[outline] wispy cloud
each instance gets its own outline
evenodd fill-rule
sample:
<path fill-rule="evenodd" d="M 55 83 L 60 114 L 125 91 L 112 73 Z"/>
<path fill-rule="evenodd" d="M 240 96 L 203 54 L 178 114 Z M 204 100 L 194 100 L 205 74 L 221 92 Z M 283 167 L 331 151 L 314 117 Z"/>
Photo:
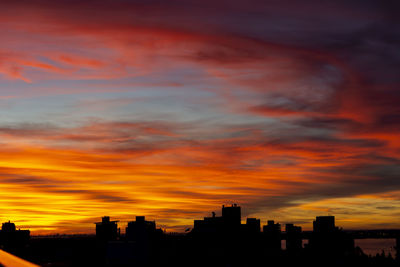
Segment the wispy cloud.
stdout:
<path fill-rule="evenodd" d="M 3 1 L 0 5 L 0 93 L 0 133 L 1 219 L 14 219 L 38 231 L 89 231 L 93 220 L 105 213 L 125 221 L 139 213 L 151 216 L 167 227 L 186 227 L 195 216 L 200 217 L 224 203 L 237 201 L 244 206 L 247 215 L 266 217 L 276 216 L 278 220 L 303 222 L 320 212 L 330 212 L 338 215 L 344 226 L 373 227 L 374 221 L 362 221 L 368 216 L 382 214 L 385 219 L 375 224 L 398 226 L 394 219 L 398 198 L 389 198 L 399 190 L 400 131 L 399 80 L 397 67 L 400 63 L 396 10 L 399 5 L 392 1 L 381 3 L 374 1 L 336 1 L 331 3 L 309 0 L 298 3 L 291 1 L 201 1 L 95 1 L 38 1 Z"/>

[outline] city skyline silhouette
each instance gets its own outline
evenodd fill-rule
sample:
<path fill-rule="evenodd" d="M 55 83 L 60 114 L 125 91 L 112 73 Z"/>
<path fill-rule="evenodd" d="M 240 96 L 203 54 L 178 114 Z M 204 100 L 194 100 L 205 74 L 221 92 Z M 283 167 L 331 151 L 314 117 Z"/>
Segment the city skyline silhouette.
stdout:
<path fill-rule="evenodd" d="M 156 222 L 147 220 L 145 216 L 136 216 L 135 220 L 128 222 L 125 233 L 121 233 L 118 220 L 114 220 L 108 216 L 103 216 L 100 222 L 94 222 L 95 235 L 56 235 L 31 238 L 29 230 L 19 230 L 11 221 L 3 223 L 0 232 L 0 248 L 6 251 L 38 264 L 50 264 L 68 266 L 84 265 L 113 266 L 185 266 L 187 262 L 196 259 L 192 266 L 200 266 L 206 263 L 210 266 L 241 266 L 245 264 L 259 264 L 266 263 L 287 266 L 291 265 L 295 262 L 312 265 L 322 260 L 327 262 L 328 266 L 340 266 L 344 264 L 380 266 L 397 266 L 400 262 L 400 229 L 395 230 L 369 231 L 345 231 L 336 225 L 334 216 L 317 216 L 313 222 L 313 231 L 302 231 L 302 228 L 293 224 L 286 224 L 284 228 L 273 220 L 268 220 L 267 224 L 263 225 L 258 218 L 247 218 L 242 224 L 242 207 L 236 204 L 222 205 L 221 216 L 217 216 L 215 212 L 201 220 L 193 220 L 193 228 L 183 233 L 168 233 L 157 227 Z M 355 245 L 355 239 L 365 239 L 363 238 L 390 239 L 396 240 L 396 251 L 393 256 L 390 252 L 373 255 L 366 255 L 361 248 Z M 281 245 L 284 239 L 285 246 Z"/>
<path fill-rule="evenodd" d="M 86 266 L 209 266 L 315 265 L 398 266 L 397 244 L 400 225 L 400 25 L 398 0 L 261 0 L 56 0 L 1 0 L 0 5 L 0 222 L 4 223 L 0 235 L 0 260 L 22 259 L 45 267 Z"/>

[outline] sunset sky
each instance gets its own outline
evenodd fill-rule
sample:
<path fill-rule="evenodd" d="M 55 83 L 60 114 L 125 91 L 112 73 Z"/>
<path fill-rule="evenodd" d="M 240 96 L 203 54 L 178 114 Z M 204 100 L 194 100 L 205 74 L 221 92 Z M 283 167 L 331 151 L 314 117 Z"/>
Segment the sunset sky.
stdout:
<path fill-rule="evenodd" d="M 182 231 L 212 211 L 219 213 L 222 204 L 239 203 L 243 217 L 260 217 L 263 225 L 270 218 L 281 223 L 294 223 L 310 230 L 314 216 L 335 214 L 338 225 L 348 229 L 398 228 L 400 224 L 400 23 L 399 1 L 343 0 L 335 1 L 313 0 L 298 1 L 280 0 L 215 0 L 102 0 L 82 1 L 72 0 L 42 1 L 1 0 L 0 8 L 0 221 L 14 221 L 19 228 L 28 228 L 35 234 L 60 233 L 94 233 L 94 223 L 106 214 L 119 221 L 122 228 L 137 215 L 144 215 L 169 231 Z"/>

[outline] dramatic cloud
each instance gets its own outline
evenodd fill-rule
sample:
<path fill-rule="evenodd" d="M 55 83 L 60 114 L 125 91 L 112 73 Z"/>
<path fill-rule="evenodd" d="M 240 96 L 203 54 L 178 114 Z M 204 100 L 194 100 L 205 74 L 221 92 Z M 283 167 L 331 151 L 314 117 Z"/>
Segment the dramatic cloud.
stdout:
<path fill-rule="evenodd" d="M 246 215 L 299 223 L 309 229 L 312 216 L 328 213 L 335 214 L 343 227 L 399 227 L 396 210 L 400 202 L 397 194 L 400 190 L 400 79 L 398 75 L 400 39 L 399 21 L 396 11 L 400 6 L 396 1 L 286 1 L 179 1 L 52 1 L 3 1 L 0 5 L 0 156 L 1 220 L 13 220 L 38 232 L 93 232 L 92 222 L 103 215 L 109 215 L 125 222 L 140 214 L 150 216 L 166 228 L 181 231 L 192 224 L 192 220 L 219 208 L 221 204 L 237 202 L 243 206 Z M 369 219 L 381 216 L 376 222 Z"/>

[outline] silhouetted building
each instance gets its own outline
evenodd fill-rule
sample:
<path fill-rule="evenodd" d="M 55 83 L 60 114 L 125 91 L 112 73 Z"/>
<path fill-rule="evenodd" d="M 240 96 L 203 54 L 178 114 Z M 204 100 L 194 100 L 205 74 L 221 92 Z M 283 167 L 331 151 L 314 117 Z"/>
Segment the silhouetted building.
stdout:
<path fill-rule="evenodd" d="M 223 204 L 222 211 L 222 217 L 225 225 L 228 226 L 237 227 L 241 225 L 241 207 L 236 204 L 231 204 L 233 205 L 229 207 L 225 207 Z"/>
<path fill-rule="evenodd" d="M 198 261 L 196 266 L 234 266 L 245 265 L 255 261 L 258 256 L 262 254 L 262 246 L 260 228 L 260 219 L 248 218 L 245 225 L 241 223 L 241 207 L 236 204 L 228 206 L 222 206 L 222 216 L 219 217 L 213 212 L 211 217 L 206 217 L 202 220 L 195 220 L 193 229 L 189 235 L 189 242 L 193 245 L 193 249 L 190 253 L 190 258 Z"/>
<path fill-rule="evenodd" d="M 285 225 L 286 239 L 286 250 L 290 252 L 294 252 L 299 251 L 302 249 L 302 228 L 299 226 L 295 226 L 292 224 L 287 224 Z"/>
<path fill-rule="evenodd" d="M 159 247 L 163 233 L 161 229 L 157 229 L 155 221 L 147 221 L 144 216 L 136 216 L 136 220 L 128 222 L 125 235 L 125 240 L 121 238 L 119 241 L 108 242 L 106 249 L 106 258 L 108 263 L 112 266 L 152 266 L 155 261 L 159 260 Z"/>
<path fill-rule="evenodd" d="M 248 233 L 260 233 L 261 226 L 260 219 L 252 218 L 247 218 L 246 223 L 246 228 Z"/>
<path fill-rule="evenodd" d="M 138 241 L 142 241 L 147 240 L 153 236 L 156 232 L 156 225 L 155 221 L 147 221 L 145 220 L 145 216 L 136 216 L 136 221 L 134 221 L 128 222 L 128 225 L 126 229 L 126 236 L 127 240 Z"/>
<path fill-rule="evenodd" d="M 218 235 L 228 231 L 232 234 L 233 233 L 238 233 L 241 229 L 241 208 L 236 203 L 231 206 L 227 207 L 223 205 L 222 208 L 222 216 L 220 217 L 215 216 L 215 212 L 212 212 L 212 217 L 206 217 L 202 220 L 194 220 L 194 227 L 192 232 L 198 234 L 198 233 Z"/>
<path fill-rule="evenodd" d="M 16 227 L 14 223 L 11 223 L 10 221 L 8 222 L 2 223 L 2 227 L 1 231 L 4 233 L 12 233 L 16 231 Z"/>
<path fill-rule="evenodd" d="M 318 216 L 313 223 L 313 232 L 309 240 L 309 248 L 317 255 L 321 257 L 332 258 L 338 259 L 354 254 L 354 240 L 350 236 L 350 235 L 344 232 L 335 226 L 335 216 Z"/>
<path fill-rule="evenodd" d="M 96 238 L 99 240 L 105 241 L 109 241 L 116 240 L 119 234 L 119 232 L 117 224 L 118 221 L 110 221 L 110 217 L 109 216 L 106 216 L 102 217 L 102 222 L 96 222 Z"/>
<path fill-rule="evenodd" d="M 17 230 L 15 224 L 10 222 L 8 222 L 2 223 L 2 227 L 0 231 L 0 247 L 10 252 L 14 253 L 25 247 L 28 243 L 30 238 L 30 231 L 28 230 Z"/>
<path fill-rule="evenodd" d="M 193 227 L 194 232 L 198 233 L 209 234 L 213 234 L 215 235 L 219 233 L 224 230 L 224 221 L 222 217 L 216 217 L 214 212 L 213 212 L 211 217 L 206 217 L 205 216 L 203 220 L 194 220 L 194 229 Z"/>
<path fill-rule="evenodd" d="M 279 223 L 275 223 L 273 220 L 269 220 L 265 226 L 263 228 L 263 233 L 265 240 L 265 244 L 267 248 L 268 251 L 272 252 L 281 250 L 281 226 Z"/>
<path fill-rule="evenodd" d="M 336 230 L 335 223 L 335 217 L 333 216 L 317 216 L 315 221 L 313 221 L 313 231 L 317 233 L 322 233 L 331 232 Z"/>

